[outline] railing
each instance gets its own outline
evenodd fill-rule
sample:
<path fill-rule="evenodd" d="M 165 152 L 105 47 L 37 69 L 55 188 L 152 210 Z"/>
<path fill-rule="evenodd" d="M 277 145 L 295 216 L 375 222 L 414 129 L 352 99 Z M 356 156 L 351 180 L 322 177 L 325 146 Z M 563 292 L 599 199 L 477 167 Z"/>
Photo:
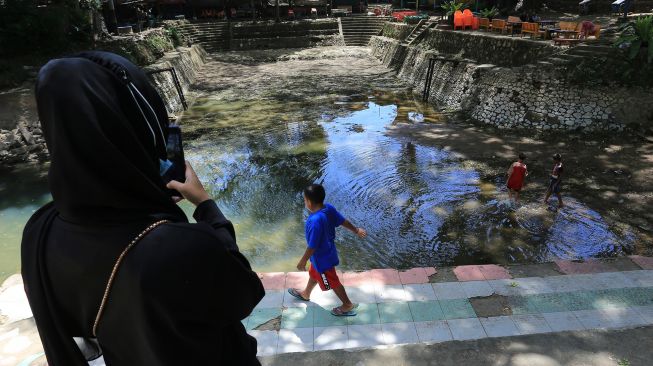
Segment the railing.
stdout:
<path fill-rule="evenodd" d="M 428 99 L 432 82 L 433 73 L 434 73 L 435 58 L 430 58 L 429 61 L 425 83 L 422 99 L 424 102 L 428 102 Z"/>
<path fill-rule="evenodd" d="M 172 68 L 166 68 L 157 70 L 149 71 L 148 70 L 147 75 L 152 75 L 165 72 L 170 72 L 172 75 L 174 84 L 176 89 L 178 93 L 184 110 L 188 110 L 188 106 L 182 89 L 175 69 L 171 67 Z"/>

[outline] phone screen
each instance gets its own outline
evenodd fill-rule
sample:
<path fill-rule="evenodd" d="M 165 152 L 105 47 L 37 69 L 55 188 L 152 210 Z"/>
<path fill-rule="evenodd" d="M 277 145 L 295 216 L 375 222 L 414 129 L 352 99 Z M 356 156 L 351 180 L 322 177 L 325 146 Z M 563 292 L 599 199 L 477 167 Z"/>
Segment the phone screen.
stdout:
<path fill-rule="evenodd" d="M 171 125 L 167 128 L 169 133 L 166 147 L 167 154 L 167 158 L 173 165 L 164 173 L 163 178 L 166 183 L 171 180 L 175 180 L 181 182 L 185 182 L 185 162 L 182 143 L 181 130 L 178 125 Z M 168 190 L 170 195 L 181 197 L 181 194 L 174 190 Z"/>

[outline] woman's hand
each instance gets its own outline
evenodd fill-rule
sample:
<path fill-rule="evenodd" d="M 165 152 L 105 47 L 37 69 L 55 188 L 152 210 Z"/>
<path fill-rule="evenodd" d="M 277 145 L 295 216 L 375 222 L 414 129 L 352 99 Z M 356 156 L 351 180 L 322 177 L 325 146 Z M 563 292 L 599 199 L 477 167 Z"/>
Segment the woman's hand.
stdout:
<path fill-rule="evenodd" d="M 208 194 L 199 180 L 190 163 L 187 160 L 185 163 L 186 167 L 185 174 L 186 179 L 184 183 L 178 181 L 172 180 L 165 186 L 169 189 L 173 189 L 180 193 L 183 197 L 196 206 L 210 198 Z"/>

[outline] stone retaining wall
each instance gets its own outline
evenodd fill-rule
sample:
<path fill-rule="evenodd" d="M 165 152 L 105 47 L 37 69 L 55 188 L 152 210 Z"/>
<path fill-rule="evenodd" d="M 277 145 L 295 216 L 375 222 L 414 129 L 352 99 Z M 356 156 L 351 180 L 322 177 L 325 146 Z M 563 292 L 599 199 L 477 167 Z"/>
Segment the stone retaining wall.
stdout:
<path fill-rule="evenodd" d="M 428 33 L 420 43 L 431 49 L 437 50 L 441 53 L 445 53 L 475 60 L 481 63 L 488 63 L 500 66 L 515 66 L 527 64 L 549 56 L 560 50 L 548 42 L 544 43 L 522 38 L 518 36 L 510 37 L 499 35 L 464 32 L 455 32 L 437 29 L 429 29 Z"/>
<path fill-rule="evenodd" d="M 317 20 L 307 20 L 276 23 L 272 21 L 254 22 L 242 22 L 234 23 L 231 29 L 230 50 L 270 49 L 289 48 L 303 48 L 319 46 L 340 45 L 345 45 L 340 34 L 337 19 L 321 19 Z"/>
<path fill-rule="evenodd" d="M 4 129 L 0 127 L 0 167 L 13 165 L 17 163 L 41 160 L 47 158 L 47 151 L 35 108 L 33 89 L 33 85 L 31 85 L 0 95 L 0 101 L 8 100 L 12 106 L 11 114 L 2 115 Z M 206 54 L 200 46 L 181 47 L 164 55 L 159 61 L 145 68 L 145 71 L 175 67 L 182 89 L 186 92 L 194 81 L 197 73 L 203 64 Z M 169 113 L 179 113 L 183 109 L 170 72 L 154 75 L 154 84 L 163 98 Z"/>
<path fill-rule="evenodd" d="M 383 26 L 381 35 L 385 37 L 396 39 L 402 41 L 407 38 L 414 28 L 414 26 L 405 23 L 387 22 Z"/>
<path fill-rule="evenodd" d="M 570 82 L 561 68 L 556 65 L 528 65 L 509 68 L 462 58 L 438 50 L 421 47 L 401 47 L 398 41 L 385 37 L 373 37 L 370 43 L 372 54 L 381 60 L 385 65 L 396 69 L 399 77 L 411 83 L 420 94 L 423 90 L 429 58 L 436 58 L 435 66 L 429 101 L 443 107 L 460 111 L 477 121 L 503 128 L 532 128 L 545 130 L 556 129 L 562 130 L 579 129 L 588 131 L 605 130 L 620 130 L 627 126 L 653 125 L 653 105 L 650 101 L 653 91 L 639 87 L 618 87 L 613 85 L 583 86 Z"/>
<path fill-rule="evenodd" d="M 144 71 L 150 71 L 164 69 L 172 67 L 176 70 L 183 92 L 186 93 L 196 78 L 197 73 L 205 63 L 206 53 L 202 47 L 197 45 L 189 47 L 179 47 L 174 51 L 168 53 L 157 62 L 145 68 Z M 164 100 L 169 113 L 179 113 L 183 111 L 181 100 L 175 87 L 174 81 L 171 73 L 167 72 L 152 75 L 155 86 Z"/>

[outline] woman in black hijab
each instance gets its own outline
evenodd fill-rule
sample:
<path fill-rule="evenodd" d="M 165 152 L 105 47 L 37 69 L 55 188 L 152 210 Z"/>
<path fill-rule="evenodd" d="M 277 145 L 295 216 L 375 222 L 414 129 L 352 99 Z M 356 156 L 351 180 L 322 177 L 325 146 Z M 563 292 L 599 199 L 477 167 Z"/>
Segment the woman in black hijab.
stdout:
<path fill-rule="evenodd" d="M 75 56 L 51 61 L 40 70 L 36 88 L 38 111 L 51 159 L 48 178 L 53 201 L 36 212 L 26 225 L 22 243 L 22 272 L 29 301 L 50 366 L 87 366 L 88 345 L 99 343 L 106 365 L 258 365 L 255 339 L 248 335 L 240 321 L 251 313 L 264 294 L 260 280 L 236 245 L 234 228 L 207 194 L 190 166 L 186 166 L 186 183 L 171 181 L 167 187 L 175 189 L 197 207 L 193 215 L 198 223 L 193 225 L 169 195 L 160 173 L 160 161 L 166 160 L 167 114 L 163 102 L 142 71 L 122 57 L 104 52 L 87 52 Z"/>

